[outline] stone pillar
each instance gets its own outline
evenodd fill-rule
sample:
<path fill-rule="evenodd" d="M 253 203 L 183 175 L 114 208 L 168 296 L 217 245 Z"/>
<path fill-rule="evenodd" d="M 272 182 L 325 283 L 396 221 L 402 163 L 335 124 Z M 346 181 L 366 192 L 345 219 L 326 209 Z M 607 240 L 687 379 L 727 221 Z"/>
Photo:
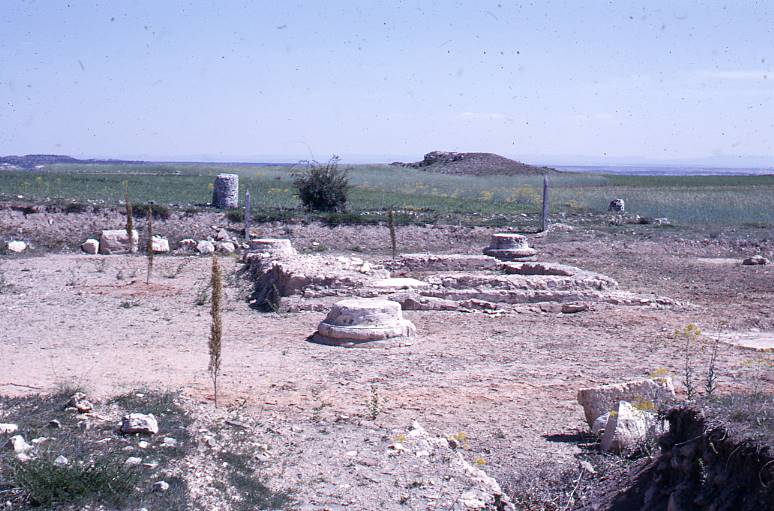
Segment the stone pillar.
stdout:
<path fill-rule="evenodd" d="M 220 174 L 215 178 L 213 190 L 212 205 L 217 208 L 222 209 L 230 209 L 238 207 L 238 175 L 234 174 Z"/>

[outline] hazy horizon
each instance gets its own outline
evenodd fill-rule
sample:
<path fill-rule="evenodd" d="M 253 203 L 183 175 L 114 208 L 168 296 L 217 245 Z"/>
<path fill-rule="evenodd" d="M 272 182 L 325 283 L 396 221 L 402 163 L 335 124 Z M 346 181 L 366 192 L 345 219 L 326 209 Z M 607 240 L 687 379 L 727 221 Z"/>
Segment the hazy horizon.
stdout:
<path fill-rule="evenodd" d="M 293 161 L 304 158 L 325 159 L 335 152 L 348 162 L 416 161 L 431 150 L 491 152 L 534 164 L 577 165 L 669 164 L 738 167 L 774 167 L 774 83 L 773 6 L 754 2 L 721 3 L 652 1 L 647 3 L 542 2 L 538 5 L 498 2 L 392 2 L 366 8 L 354 1 L 287 4 L 256 2 L 241 5 L 195 2 L 135 2 L 130 5 L 12 1 L 6 2 L 0 42 L 0 120 L 15 129 L 0 130 L 0 154 L 54 153 L 89 158 L 143 159 L 151 161 Z"/>

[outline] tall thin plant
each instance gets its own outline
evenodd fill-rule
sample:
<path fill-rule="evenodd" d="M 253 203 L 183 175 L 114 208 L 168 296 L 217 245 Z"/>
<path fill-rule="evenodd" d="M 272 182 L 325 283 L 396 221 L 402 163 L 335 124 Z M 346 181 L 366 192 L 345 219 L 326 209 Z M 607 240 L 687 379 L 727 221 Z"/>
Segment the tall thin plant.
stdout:
<path fill-rule="evenodd" d="M 147 209 L 147 219 L 146 223 L 147 235 L 146 249 L 147 261 L 147 269 L 146 284 L 149 284 L 152 272 L 154 259 L 153 240 L 153 217 L 152 210 L 149 206 Z"/>
<path fill-rule="evenodd" d="M 124 194 L 126 214 L 126 229 L 129 247 L 129 252 L 131 252 L 133 236 L 134 227 L 133 222 L 133 213 L 132 206 L 129 199 L 129 192 L 128 181 L 124 181 Z"/>
<path fill-rule="evenodd" d="M 682 330 L 676 330 L 675 334 L 677 338 L 683 337 L 684 342 L 684 364 L 683 383 L 685 387 L 687 400 L 692 401 L 696 395 L 696 386 L 694 380 L 693 354 L 694 346 L 698 341 L 702 333 L 700 328 L 696 324 L 690 323 Z"/>
<path fill-rule="evenodd" d="M 211 285 L 212 289 L 211 302 L 211 328 L 209 342 L 209 361 L 208 370 L 213 383 L 214 397 L 214 403 L 216 408 L 218 405 L 218 378 L 221 362 L 222 332 L 221 304 L 222 298 L 222 277 L 219 263 L 217 258 L 214 254 L 212 258 L 211 277 Z"/>
<path fill-rule="evenodd" d="M 388 210 L 388 223 L 392 255 L 392 259 L 395 259 L 397 256 L 396 228 L 395 227 L 395 216 L 393 210 Z"/>
<path fill-rule="evenodd" d="M 713 394 L 717 387 L 717 369 L 716 367 L 719 349 L 720 340 L 716 337 L 713 344 L 710 361 L 707 372 L 707 378 L 705 384 L 705 392 L 707 397 L 711 397 Z"/>

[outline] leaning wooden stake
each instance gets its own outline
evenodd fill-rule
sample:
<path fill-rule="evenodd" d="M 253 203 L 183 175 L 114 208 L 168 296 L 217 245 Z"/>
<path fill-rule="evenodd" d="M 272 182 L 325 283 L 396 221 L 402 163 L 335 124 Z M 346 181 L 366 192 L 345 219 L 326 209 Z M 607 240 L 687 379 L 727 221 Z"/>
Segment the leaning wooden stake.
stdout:
<path fill-rule="evenodd" d="M 209 342 L 209 356 L 210 356 L 208 369 L 213 383 L 215 408 L 218 406 L 218 377 L 221 361 L 222 324 L 221 315 L 222 283 L 221 273 L 217 257 L 214 254 L 212 258 L 211 279 L 212 292 L 211 303 L 211 330 Z"/>
<path fill-rule="evenodd" d="M 128 243 L 128 252 L 131 253 L 133 245 L 133 233 L 134 229 L 133 222 L 133 213 L 132 206 L 129 200 L 129 194 L 128 181 L 124 181 L 124 188 L 125 186 L 124 194 L 125 198 L 126 218 L 126 228 Z"/>
<path fill-rule="evenodd" d="M 543 202 L 541 222 L 541 231 L 546 231 L 548 227 L 549 219 L 549 188 L 548 177 L 544 175 L 543 188 Z"/>
<path fill-rule="evenodd" d="M 154 251 L 153 248 L 153 228 L 152 221 L 153 217 L 152 210 L 149 206 L 147 209 L 147 222 L 146 220 L 147 233 L 146 252 L 148 265 L 147 268 L 146 284 L 149 284 L 152 272 L 153 266 Z"/>
<path fill-rule="evenodd" d="M 251 197 L 248 189 L 245 193 L 244 223 L 245 238 L 249 241 L 250 237 L 251 210 Z"/>

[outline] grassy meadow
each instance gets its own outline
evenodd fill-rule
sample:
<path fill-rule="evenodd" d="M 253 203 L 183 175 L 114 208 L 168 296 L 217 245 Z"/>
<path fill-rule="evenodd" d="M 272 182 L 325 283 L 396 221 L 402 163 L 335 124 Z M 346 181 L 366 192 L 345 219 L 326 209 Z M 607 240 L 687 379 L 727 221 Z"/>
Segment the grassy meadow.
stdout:
<path fill-rule="evenodd" d="M 249 189 L 253 199 L 254 210 L 257 220 L 301 218 L 305 216 L 294 190 L 290 166 L 267 166 L 212 164 L 93 164 L 89 165 L 54 165 L 34 170 L 0 170 L 0 199 L 39 202 L 72 202 L 115 207 L 123 198 L 123 183 L 127 181 L 133 203 L 152 202 L 183 210 L 205 207 L 211 198 L 213 176 L 221 172 L 240 174 L 240 195 Z M 760 176 L 634 176 L 563 173 L 551 177 L 551 216 L 604 213 L 610 200 L 619 197 L 625 199 L 627 212 L 654 217 L 666 217 L 679 225 L 731 225 L 774 226 L 774 175 Z M 420 170 L 378 165 L 354 165 L 349 170 L 351 188 L 348 214 L 335 216 L 339 221 L 364 222 L 383 220 L 387 209 L 398 209 L 400 221 L 497 225 L 524 220 L 523 213 L 533 218 L 541 209 L 542 176 L 495 176 L 486 178 L 435 174 Z"/>

